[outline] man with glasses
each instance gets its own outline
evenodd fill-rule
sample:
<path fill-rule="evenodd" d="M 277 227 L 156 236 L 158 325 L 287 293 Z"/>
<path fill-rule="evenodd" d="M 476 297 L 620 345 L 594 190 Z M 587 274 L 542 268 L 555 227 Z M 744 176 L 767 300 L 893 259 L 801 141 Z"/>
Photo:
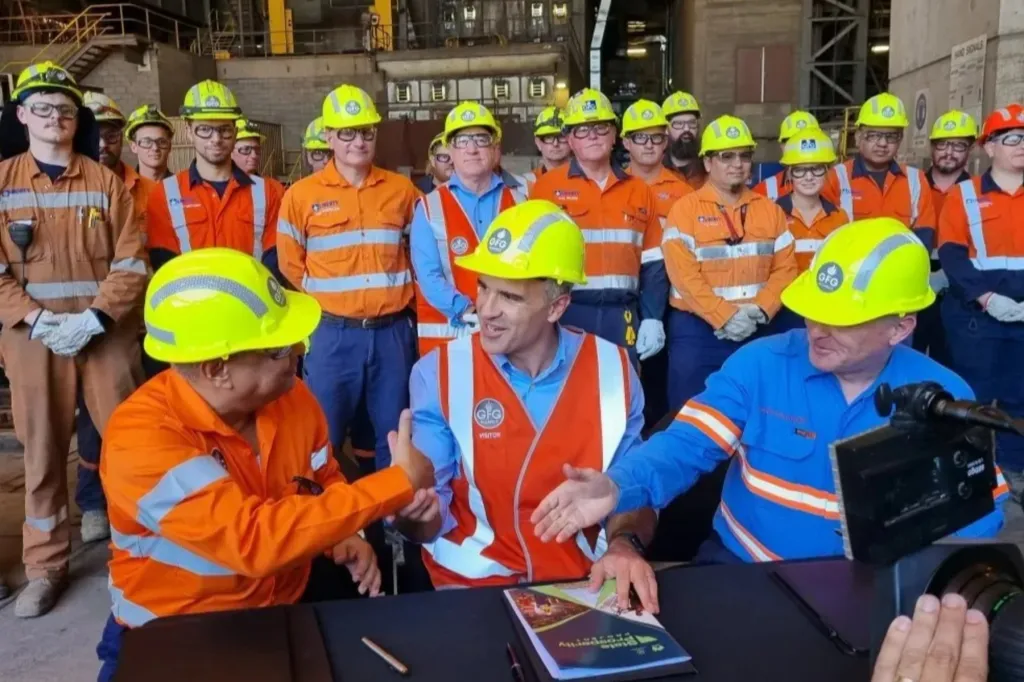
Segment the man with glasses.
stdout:
<path fill-rule="evenodd" d="M 443 133 L 439 133 L 432 139 L 428 149 L 428 158 L 425 175 L 417 181 L 416 186 L 422 193 L 428 194 L 449 180 L 454 169 L 451 155 L 445 145 Z"/>
<path fill-rule="evenodd" d="M 538 116 L 535 122 L 534 134 L 536 146 L 541 156 L 542 161 L 541 165 L 522 175 L 527 187 L 531 192 L 538 178 L 547 172 L 568 163 L 571 153 L 563 128 L 563 112 L 553 106 L 544 109 Z"/>
<path fill-rule="evenodd" d="M 451 110 L 445 120 L 444 143 L 453 157 L 454 171 L 448 182 L 428 194 L 417 206 L 410 233 L 412 263 L 416 277 L 416 306 L 419 356 L 423 356 L 452 339 L 469 334 L 478 326 L 474 303 L 477 290 L 476 275 L 453 266 L 454 258 L 473 251 L 490 224 L 500 212 L 525 200 L 525 196 L 497 171 L 500 138 L 499 127 L 492 113 L 484 106 L 474 102 L 463 102 Z"/>
<path fill-rule="evenodd" d="M 136 155 L 138 162 L 137 171 L 142 177 L 159 182 L 173 175 L 168 169 L 168 161 L 171 150 L 174 130 L 171 122 L 155 105 L 143 105 L 130 113 L 124 132 L 124 137 L 129 142 L 132 153 Z"/>
<path fill-rule="evenodd" d="M 302 143 L 305 160 L 311 172 L 316 173 L 324 169 L 332 158 L 332 153 L 327 140 L 322 117 L 316 117 L 307 127 L 304 134 Z"/>
<path fill-rule="evenodd" d="M 652 192 L 645 181 L 629 174 L 611 160 L 616 134 L 616 116 L 607 97 L 598 91 L 587 88 L 576 94 L 570 101 L 563 121 L 574 158 L 567 165 L 547 173 L 538 180 L 531 198 L 548 200 L 560 206 L 582 229 L 587 244 L 586 263 L 587 282 L 572 291 L 572 303 L 562 319 L 565 324 L 580 328 L 626 348 L 633 363 L 637 365 L 641 349 L 645 358 L 657 354 L 665 345 L 663 319 L 667 302 L 668 286 L 660 246 L 662 230 Z"/>
<path fill-rule="evenodd" d="M 237 131 L 236 122 L 242 115 L 234 95 L 227 87 L 215 81 L 207 80 L 192 86 L 186 93 L 181 111 L 196 156 L 188 168 L 164 180 L 150 196 L 147 214 L 148 246 L 153 269 L 158 269 L 175 256 L 196 249 L 218 246 L 236 249 L 252 255 L 277 273 L 276 226 L 282 193 L 280 185 L 246 173 L 233 162 L 232 157 Z"/>
<path fill-rule="evenodd" d="M 899 164 L 895 161 L 904 132 L 909 123 L 904 105 L 898 97 L 890 93 L 881 93 L 868 100 L 861 108 L 857 119 L 856 142 L 858 154 L 855 158 L 833 167 L 829 174 L 823 195 L 827 200 L 839 206 L 856 220 L 882 216 L 893 217 L 915 232 L 929 250 L 933 248 L 936 216 L 924 173 L 915 167 Z"/>
<path fill-rule="evenodd" d="M 779 141 L 780 147 L 785 148 L 788 141 L 795 136 L 806 131 L 821 129 L 817 120 L 810 112 L 796 110 L 786 116 L 780 126 Z M 791 184 L 787 181 L 786 168 L 776 174 L 760 181 L 753 189 L 757 193 L 767 197 L 774 201 L 789 194 L 792 190 Z"/>
<path fill-rule="evenodd" d="M 793 240 L 781 207 L 746 187 L 756 144 L 744 120 L 724 115 L 707 126 L 702 134 L 701 155 L 709 177 L 705 186 L 677 202 L 668 216 L 662 248 L 672 288 L 668 321 L 670 379 L 669 384 L 669 408 L 676 409 L 702 390 L 706 379 L 748 340 L 773 332 L 771 322 L 781 308 L 780 293 L 797 275 Z"/>
<path fill-rule="evenodd" d="M 664 160 L 665 166 L 681 174 L 691 187 L 698 189 L 704 184 L 706 177 L 704 166 L 698 155 L 699 145 L 697 137 L 700 131 L 700 109 L 696 98 L 690 93 L 679 91 L 670 95 L 661 106 L 669 124 L 670 144 Z"/>
<path fill-rule="evenodd" d="M 997 400 L 1000 407 L 1016 418 L 1024 417 L 1024 284 L 1024 243 L 1020 240 L 1024 200 L 1021 190 L 1024 174 L 1024 106 L 1014 103 L 996 110 L 986 119 L 980 141 L 991 162 L 991 168 L 979 177 L 960 182 L 948 193 L 939 224 L 939 258 L 950 285 L 940 306 L 952 369 L 965 378 L 982 402 Z M 996 456 L 1019 502 L 1024 494 L 1024 437 L 998 433 Z"/>
<path fill-rule="evenodd" d="M 232 153 L 232 160 L 237 167 L 250 175 L 261 175 L 262 147 L 265 137 L 254 124 L 245 118 L 240 118 L 235 121 L 236 129 L 235 142 Z"/>
<path fill-rule="evenodd" d="M 142 381 L 138 341 L 142 300 L 147 274 L 146 253 L 129 192 L 115 174 L 97 162 L 96 124 L 92 111 L 82 105 L 82 94 L 71 75 L 50 61 L 23 70 L 0 119 L 0 145 L 4 159 L 0 164 L 0 226 L 0 347 L 10 384 L 16 433 L 24 445 L 26 505 L 23 532 L 23 555 L 28 583 L 15 602 L 16 617 L 37 617 L 49 611 L 66 585 L 71 546 L 66 467 L 79 389 L 98 429 L 103 430 L 112 411 Z"/>

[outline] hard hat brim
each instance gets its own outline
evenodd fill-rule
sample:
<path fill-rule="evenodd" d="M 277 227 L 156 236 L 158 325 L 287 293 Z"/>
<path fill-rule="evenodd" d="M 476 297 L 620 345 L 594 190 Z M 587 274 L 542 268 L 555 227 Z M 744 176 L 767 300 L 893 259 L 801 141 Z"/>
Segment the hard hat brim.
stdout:
<path fill-rule="evenodd" d="M 494 277 L 500 279 L 515 280 L 542 279 L 553 279 L 560 282 L 566 282 L 576 285 L 586 284 L 586 277 L 582 272 L 576 273 L 537 274 L 511 265 L 498 259 L 479 255 L 475 252 L 455 258 L 455 265 L 476 274 Z"/>
<path fill-rule="evenodd" d="M 838 305 L 836 295 L 823 293 L 817 285 L 812 272 L 808 270 L 800 274 L 781 294 L 781 300 L 784 305 L 799 316 L 810 322 L 835 327 L 849 327 L 869 322 L 890 315 L 903 315 L 919 312 L 931 305 L 936 299 L 935 293 L 929 287 L 923 299 L 908 305 L 901 305 L 901 301 L 895 300 L 887 301 L 883 307 L 865 305 L 861 308 Z"/>

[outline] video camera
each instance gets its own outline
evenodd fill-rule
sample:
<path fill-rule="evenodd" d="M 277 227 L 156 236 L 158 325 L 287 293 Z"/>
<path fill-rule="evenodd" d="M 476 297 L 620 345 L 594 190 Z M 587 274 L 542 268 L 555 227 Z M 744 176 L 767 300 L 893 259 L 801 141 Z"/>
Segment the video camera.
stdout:
<path fill-rule="evenodd" d="M 955 399 L 938 384 L 929 382 L 891 388 L 883 383 L 875 393 L 875 406 L 881 416 L 890 416 L 890 424 L 833 444 L 830 452 L 839 505 L 846 558 L 874 567 L 876 600 L 872 616 L 872 661 L 891 621 L 900 614 L 912 615 L 917 598 L 925 592 L 939 596 L 952 591 L 962 595 L 970 607 L 986 613 L 991 626 L 989 682 L 1024 681 L 1024 571 L 1024 557 L 1014 544 L 991 542 L 959 542 L 942 540 L 994 511 L 993 491 L 998 480 L 993 457 L 996 429 L 1024 435 L 1024 420 L 1015 420 L 993 407 Z"/>

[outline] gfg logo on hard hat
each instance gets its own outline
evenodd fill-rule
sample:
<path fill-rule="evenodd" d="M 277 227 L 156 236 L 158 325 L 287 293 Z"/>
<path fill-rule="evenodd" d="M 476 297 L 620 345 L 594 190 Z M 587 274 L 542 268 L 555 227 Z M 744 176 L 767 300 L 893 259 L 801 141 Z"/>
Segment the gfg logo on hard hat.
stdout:
<path fill-rule="evenodd" d="M 512 237 L 510 231 L 504 227 L 495 231 L 488 240 L 487 248 L 490 253 L 497 255 L 506 251 L 511 246 Z"/>
<path fill-rule="evenodd" d="M 805 151 L 808 152 L 813 151 L 817 151 L 817 144 L 816 140 L 809 139 L 807 140 L 802 140 L 800 144 L 801 151 Z"/>
<path fill-rule="evenodd" d="M 833 293 L 841 287 L 844 277 L 842 269 L 834 262 L 824 263 L 819 269 L 817 276 L 817 282 L 819 289 L 826 293 Z"/>
<path fill-rule="evenodd" d="M 726 137 L 733 139 L 740 137 L 740 130 L 734 126 L 730 126 L 726 132 Z"/>
<path fill-rule="evenodd" d="M 474 409 L 474 420 L 478 426 L 484 429 L 494 429 L 498 427 L 503 423 L 504 417 L 504 411 L 503 407 L 497 400 L 490 398 L 485 398 L 478 402 Z"/>
<path fill-rule="evenodd" d="M 352 116 L 358 115 L 361 111 L 361 107 L 359 103 L 353 100 L 351 100 L 345 104 L 345 112 Z"/>

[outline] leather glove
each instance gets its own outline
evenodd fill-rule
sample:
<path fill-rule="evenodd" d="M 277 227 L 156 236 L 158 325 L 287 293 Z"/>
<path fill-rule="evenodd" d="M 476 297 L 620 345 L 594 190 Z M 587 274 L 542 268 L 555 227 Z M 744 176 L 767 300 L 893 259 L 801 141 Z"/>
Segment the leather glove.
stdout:
<path fill-rule="evenodd" d="M 30 330 L 29 339 L 40 341 L 49 348 L 50 342 L 53 338 L 61 323 L 69 317 L 69 314 L 56 314 L 48 310 L 43 310 L 37 317 Z"/>
<path fill-rule="evenodd" d="M 85 347 L 93 337 L 103 333 L 104 329 L 95 313 L 91 310 L 87 310 L 81 313 L 68 315 L 53 334 L 53 339 L 47 345 L 55 354 L 68 357 L 75 355 Z"/>
<path fill-rule="evenodd" d="M 666 336 L 663 323 L 656 319 L 646 319 L 641 321 L 639 328 L 635 347 L 640 360 L 645 360 L 655 355 L 663 349 L 666 341 Z"/>
<path fill-rule="evenodd" d="M 1024 321 L 1024 307 L 1009 297 L 995 293 L 992 293 L 986 301 L 984 311 L 994 318 L 1002 322 L 1019 322 Z"/>
<path fill-rule="evenodd" d="M 949 281 L 943 270 L 937 270 L 939 271 L 932 272 L 929 277 L 929 282 L 932 289 L 937 295 L 949 287 Z"/>
<path fill-rule="evenodd" d="M 739 310 L 744 312 L 757 323 L 764 324 L 768 324 L 768 317 L 760 307 L 755 304 L 747 303 L 743 303 L 738 306 Z"/>
<path fill-rule="evenodd" d="M 746 311 L 740 309 L 731 317 L 721 329 L 714 332 L 717 338 L 730 340 L 736 342 L 742 342 L 750 336 L 756 331 L 757 325 L 756 321 L 750 317 Z"/>

